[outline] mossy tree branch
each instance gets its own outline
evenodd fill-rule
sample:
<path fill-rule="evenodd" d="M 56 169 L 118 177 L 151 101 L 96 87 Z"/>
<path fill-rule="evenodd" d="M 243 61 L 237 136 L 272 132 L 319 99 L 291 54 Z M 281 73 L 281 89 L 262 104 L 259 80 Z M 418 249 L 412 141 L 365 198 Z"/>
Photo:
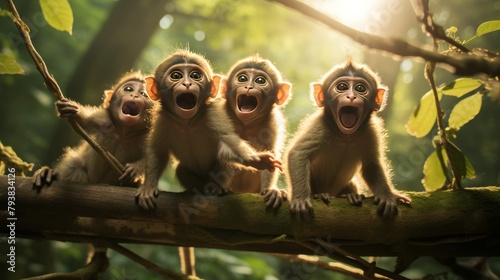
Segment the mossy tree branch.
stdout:
<path fill-rule="evenodd" d="M 411 207 L 400 205 L 399 214 L 395 219 L 387 221 L 378 217 L 375 206 L 369 197 L 361 207 L 350 206 L 344 199 L 334 199 L 328 206 L 319 201 L 314 201 L 315 217 L 311 222 L 297 220 L 290 216 L 287 202 L 276 211 L 265 209 L 262 196 L 254 194 L 229 195 L 222 197 L 208 197 L 201 194 L 173 193 L 162 192 L 158 199 L 158 208 L 154 211 L 142 211 L 134 202 L 135 189 L 125 187 L 85 185 L 57 181 L 39 193 L 32 189 L 32 178 L 16 177 L 16 237 L 39 238 L 67 241 L 86 242 L 104 239 L 114 242 L 190 246 L 281 253 L 315 254 L 314 250 L 303 247 L 301 243 L 317 238 L 353 254 L 365 256 L 393 256 L 403 254 L 434 256 L 498 256 L 500 252 L 500 188 L 495 187 L 425 193 L 409 193 L 413 201 Z M 6 204 L 8 181 L 6 176 L 0 176 L 0 217 L 5 220 L 8 216 Z M 9 235 L 8 229 L 2 228 L 2 234 Z"/>

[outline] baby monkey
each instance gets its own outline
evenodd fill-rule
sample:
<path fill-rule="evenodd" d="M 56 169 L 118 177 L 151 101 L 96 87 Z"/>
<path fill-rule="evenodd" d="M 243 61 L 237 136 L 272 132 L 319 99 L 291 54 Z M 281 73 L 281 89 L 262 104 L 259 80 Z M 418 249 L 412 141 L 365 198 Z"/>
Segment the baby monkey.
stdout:
<path fill-rule="evenodd" d="M 35 172 L 32 185 L 39 191 L 44 185 L 50 185 L 54 179 L 84 183 L 108 184 L 115 185 L 137 185 L 144 180 L 144 156 L 143 147 L 149 128 L 150 110 L 155 102 L 147 95 L 145 78 L 138 72 L 131 72 L 121 77 L 111 90 L 106 90 L 104 94 L 104 101 L 101 107 L 84 106 L 74 101 L 64 99 L 55 103 L 60 118 L 75 118 L 81 127 L 120 162 L 125 164 L 124 173 L 120 176 L 85 140 L 75 148 L 67 148 L 59 161 L 53 169 L 45 166 Z"/>
<path fill-rule="evenodd" d="M 285 137 L 285 122 L 283 114 L 279 106 L 285 103 L 290 94 L 291 84 L 283 81 L 280 73 L 276 67 L 268 60 L 255 55 L 242 59 L 234 64 L 227 75 L 227 79 L 223 79 L 221 86 L 222 97 L 226 99 L 226 109 L 240 137 L 247 141 L 256 149 L 260 151 L 268 151 L 279 157 Z M 278 172 L 265 170 L 255 172 L 243 170 L 233 170 L 230 180 L 230 186 L 235 192 L 250 193 L 260 193 L 265 195 L 264 199 L 267 207 L 277 208 L 283 200 L 287 200 L 287 192 L 277 188 Z"/>
<path fill-rule="evenodd" d="M 292 198 L 290 206 L 291 213 L 307 218 L 313 215 L 311 196 L 319 196 L 325 203 L 332 197 L 347 197 L 349 204 L 358 205 L 362 203 L 363 196 L 358 193 L 358 189 L 353 177 L 361 177 L 374 195 L 374 203 L 378 205 L 377 212 L 381 217 L 390 218 L 398 214 L 397 202 L 412 203 L 409 198 L 396 192 L 390 180 L 391 170 L 385 154 L 386 146 L 383 120 L 375 113 L 382 110 L 386 101 L 386 87 L 382 85 L 379 77 L 368 66 L 355 64 L 349 60 L 343 65 L 336 66 L 327 73 L 319 83 L 312 84 L 312 96 L 320 109 L 302 123 L 286 152 L 286 172 Z"/>
<path fill-rule="evenodd" d="M 161 175 L 166 168 L 171 155 L 179 161 L 176 171 L 176 176 L 183 187 L 189 191 L 197 190 L 206 195 L 223 195 L 231 191 L 227 180 L 232 164 L 237 164 L 259 170 L 281 168 L 281 162 L 277 161 L 270 152 L 257 152 L 238 136 L 233 125 L 223 107 L 224 103 L 213 101 L 219 90 L 221 77 L 213 74 L 212 68 L 204 57 L 186 50 L 179 50 L 169 56 L 155 68 L 154 77 L 148 77 L 148 91 L 155 100 L 159 98 L 160 104 L 154 113 L 154 123 L 146 147 L 146 174 L 144 184 L 140 186 L 136 195 L 136 200 L 139 206 L 145 209 L 156 209 L 156 198 L 159 194 L 157 187 Z"/>

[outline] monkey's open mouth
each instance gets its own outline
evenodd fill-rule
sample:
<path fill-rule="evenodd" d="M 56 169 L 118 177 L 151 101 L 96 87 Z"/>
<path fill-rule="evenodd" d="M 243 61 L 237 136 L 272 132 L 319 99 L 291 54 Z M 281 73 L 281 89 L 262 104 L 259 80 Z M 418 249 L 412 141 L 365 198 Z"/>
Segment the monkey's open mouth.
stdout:
<path fill-rule="evenodd" d="M 346 128 L 351 128 L 355 126 L 357 122 L 358 118 L 358 108 L 350 106 L 343 106 L 339 111 L 339 116 L 341 124 Z"/>
<path fill-rule="evenodd" d="M 237 101 L 238 109 L 242 112 L 249 112 L 254 111 L 258 104 L 257 98 L 254 96 L 243 94 L 242 94 L 238 96 Z"/>
<path fill-rule="evenodd" d="M 125 102 L 122 107 L 122 113 L 126 115 L 136 116 L 140 114 L 141 109 L 140 109 L 139 105 L 134 102 Z"/>
<path fill-rule="evenodd" d="M 181 93 L 181 94 L 177 96 L 175 101 L 177 105 L 178 106 L 183 109 L 188 110 L 193 109 L 196 105 L 197 101 L 197 97 L 193 94 L 188 92 L 189 93 Z"/>

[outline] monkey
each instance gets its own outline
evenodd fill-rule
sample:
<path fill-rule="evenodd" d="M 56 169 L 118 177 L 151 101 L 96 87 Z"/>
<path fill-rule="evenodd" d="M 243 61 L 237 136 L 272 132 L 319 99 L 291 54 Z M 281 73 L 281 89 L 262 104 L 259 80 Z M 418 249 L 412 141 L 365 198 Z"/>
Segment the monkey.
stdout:
<path fill-rule="evenodd" d="M 223 195 L 231 192 L 227 179 L 229 174 L 228 167 L 233 163 L 260 170 L 265 169 L 272 171 L 276 168 L 281 169 L 281 163 L 270 152 L 257 152 L 247 143 L 238 136 L 223 107 L 224 103 L 214 100 L 219 91 L 221 76 L 214 74 L 209 62 L 202 56 L 188 50 L 177 50 L 160 63 L 154 71 L 154 75 L 147 78 L 148 90 L 153 99 L 159 100 L 159 105 L 153 114 L 154 118 L 153 125 L 146 146 L 146 174 L 144 183 L 139 188 L 136 194 L 136 202 L 142 208 L 148 210 L 157 208 L 155 198 L 160 194 L 157 187 L 160 176 L 166 168 L 171 154 L 179 161 L 175 172 L 177 179 L 186 191 L 199 191 L 206 195 Z"/>
<path fill-rule="evenodd" d="M 82 183 L 88 183 L 136 186 L 144 180 L 144 152 L 143 148 L 150 126 L 150 111 L 155 103 L 148 95 L 146 89 L 146 80 L 140 72 L 130 72 L 121 77 L 110 90 L 105 90 L 103 103 L 100 107 L 84 106 L 72 100 L 64 99 L 55 102 L 59 117 L 64 118 L 74 118 L 95 140 L 115 157 L 119 161 L 125 164 L 122 176 L 118 174 L 88 143 L 84 141 L 74 148 L 66 148 L 62 156 L 53 169 L 45 166 L 34 172 L 33 187 L 39 191 L 45 185 L 49 186 L 53 180 L 57 179 Z"/>
<path fill-rule="evenodd" d="M 397 205 L 399 201 L 410 205 L 411 199 L 397 192 L 390 179 L 391 169 L 385 154 L 386 146 L 383 120 L 376 114 L 384 108 L 387 97 L 387 87 L 381 84 L 381 78 L 367 66 L 353 63 L 349 58 L 343 65 L 337 65 L 324 75 L 320 82 L 312 84 L 311 95 L 319 109 L 313 114 L 302 122 L 285 153 L 285 173 L 291 196 L 290 210 L 292 214 L 308 219 L 314 216 L 311 196 L 321 198 L 326 204 L 331 197 L 347 197 L 348 202 L 353 205 L 361 205 L 364 196 L 359 194 L 355 178 L 362 178 L 374 195 L 374 203 L 378 204 L 377 213 L 383 218 L 391 218 L 397 215 L 398 211 Z"/>
<path fill-rule="evenodd" d="M 258 153 L 247 143 L 238 136 L 224 109 L 223 103 L 214 100 L 218 95 L 221 79 L 221 75 L 215 75 L 208 61 L 202 56 L 187 50 L 177 50 L 160 63 L 156 68 L 152 77 L 147 78 L 148 84 L 148 91 L 155 100 L 159 100 L 160 104 L 153 114 L 154 118 L 153 125 L 146 146 L 146 174 L 144 183 L 139 188 L 136 195 L 136 202 L 142 208 L 147 210 L 156 208 L 155 198 L 160 194 L 157 187 L 160 176 L 167 167 L 170 155 L 174 156 L 179 162 L 175 172 L 180 184 L 188 191 L 198 191 L 206 195 L 223 195 L 231 192 L 228 183 L 230 163 L 237 163 L 258 169 L 267 169 L 273 172 L 275 168 L 282 169 L 281 164 L 271 153 Z M 182 273 L 195 276 L 194 257 L 194 251 L 192 247 L 179 247 Z"/>
<path fill-rule="evenodd" d="M 231 67 L 226 78 L 221 80 L 221 96 L 226 99 L 225 107 L 240 137 L 249 142 L 257 151 L 269 151 L 279 158 L 285 137 L 285 120 L 280 106 L 285 104 L 290 94 L 291 84 L 282 80 L 281 72 L 268 60 L 256 55 L 239 60 Z M 261 193 L 264 197 L 266 207 L 277 208 L 283 200 L 287 200 L 288 192 L 277 188 L 278 172 L 265 170 L 254 172 L 243 170 L 231 175 L 230 185 L 233 191 L 245 193 Z"/>

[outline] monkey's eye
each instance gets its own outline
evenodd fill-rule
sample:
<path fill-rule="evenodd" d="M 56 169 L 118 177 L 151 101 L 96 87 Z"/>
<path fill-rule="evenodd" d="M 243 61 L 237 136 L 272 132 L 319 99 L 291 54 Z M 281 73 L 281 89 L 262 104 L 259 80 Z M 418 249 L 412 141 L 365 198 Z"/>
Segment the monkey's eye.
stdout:
<path fill-rule="evenodd" d="M 189 76 L 191 76 L 189 77 L 195 80 L 201 80 L 202 78 L 202 74 L 200 72 L 196 71 L 192 71 Z"/>
<path fill-rule="evenodd" d="M 245 75 L 242 74 L 237 77 L 237 81 L 241 83 L 246 82 L 248 81 L 248 77 Z"/>
<path fill-rule="evenodd" d="M 345 91 L 349 89 L 349 85 L 348 84 L 344 82 L 339 82 L 341 83 L 337 84 L 336 89 L 339 91 Z"/>
<path fill-rule="evenodd" d="M 135 90 L 130 86 L 125 86 L 124 89 L 124 91 L 129 92 L 131 92 Z"/>
<path fill-rule="evenodd" d="M 175 71 L 171 73 L 170 76 L 171 79 L 176 80 L 182 79 L 183 77 L 182 73 L 178 71 Z"/>
<path fill-rule="evenodd" d="M 144 91 L 143 91 L 139 93 L 141 94 L 141 95 L 147 98 L 149 98 L 149 95 Z"/>
<path fill-rule="evenodd" d="M 265 83 L 267 82 L 265 78 L 261 76 L 260 76 L 255 79 L 255 83 L 263 85 L 263 84 L 267 84 Z"/>
<path fill-rule="evenodd" d="M 360 93 L 365 93 L 367 90 L 366 86 L 363 84 L 358 84 L 355 86 L 355 90 Z"/>

